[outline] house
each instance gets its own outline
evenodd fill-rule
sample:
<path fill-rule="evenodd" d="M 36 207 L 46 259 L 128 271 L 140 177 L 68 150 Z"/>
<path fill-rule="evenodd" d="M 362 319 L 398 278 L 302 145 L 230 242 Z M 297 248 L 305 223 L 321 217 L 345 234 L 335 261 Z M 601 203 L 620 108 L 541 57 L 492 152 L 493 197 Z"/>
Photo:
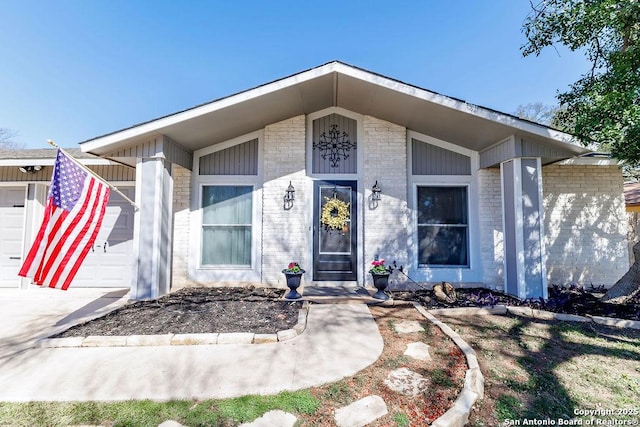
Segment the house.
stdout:
<path fill-rule="evenodd" d="M 83 142 L 81 150 L 135 171 L 134 183 L 136 204 L 132 240 L 131 298 L 148 298 L 191 285 L 255 284 L 284 287 L 283 267 L 296 260 L 306 269 L 305 285 L 370 284 L 368 270 L 373 259 L 395 261 L 414 282 L 425 283 L 449 281 L 462 286 L 477 285 L 500 289 L 523 298 L 545 296 L 548 283 L 613 284 L 628 268 L 625 208 L 621 171 L 613 160 L 586 156 L 590 152 L 563 132 L 433 92 L 341 62 L 330 63 L 205 104 Z M 398 274 L 397 284 L 408 278 Z"/>

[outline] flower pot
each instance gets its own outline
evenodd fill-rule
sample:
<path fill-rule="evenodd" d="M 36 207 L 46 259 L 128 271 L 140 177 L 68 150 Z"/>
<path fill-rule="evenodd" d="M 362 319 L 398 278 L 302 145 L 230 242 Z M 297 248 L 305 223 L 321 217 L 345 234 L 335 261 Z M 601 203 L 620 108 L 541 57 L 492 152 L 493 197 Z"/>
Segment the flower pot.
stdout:
<path fill-rule="evenodd" d="M 282 270 L 283 274 L 285 274 L 287 287 L 291 290 L 285 296 L 286 299 L 297 299 L 301 298 L 301 294 L 297 292 L 297 288 L 300 286 L 302 274 L 306 271 L 301 270 L 297 273 L 293 273 Z"/>
<path fill-rule="evenodd" d="M 373 280 L 374 287 L 379 290 L 373 295 L 373 298 L 384 300 L 388 300 L 389 296 L 383 291 L 388 287 L 389 273 L 383 274 L 371 273 Z"/>

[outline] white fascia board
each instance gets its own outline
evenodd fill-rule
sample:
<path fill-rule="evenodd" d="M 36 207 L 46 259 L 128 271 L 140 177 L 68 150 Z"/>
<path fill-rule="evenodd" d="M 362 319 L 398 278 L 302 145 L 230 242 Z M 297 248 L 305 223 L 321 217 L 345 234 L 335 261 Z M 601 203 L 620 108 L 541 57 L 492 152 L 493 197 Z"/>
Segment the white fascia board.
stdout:
<path fill-rule="evenodd" d="M 354 68 L 340 63 L 335 63 L 335 71 L 356 78 L 427 101 L 434 103 L 472 115 L 517 129 L 547 138 L 553 139 L 569 145 L 578 146 L 583 148 L 571 134 L 549 128 L 545 126 L 518 119 L 509 115 L 495 111 L 413 86 L 359 69 Z"/>
<path fill-rule="evenodd" d="M 54 158 L 45 159 L 47 158 L 26 158 L 24 159 L 0 159 L 0 166 L 15 166 L 19 167 L 24 166 L 52 166 L 56 163 Z M 78 162 L 84 165 L 90 166 L 101 165 L 118 165 L 119 163 L 108 160 L 103 158 L 87 159 L 76 159 Z"/>
<path fill-rule="evenodd" d="M 553 164 L 564 165 L 580 165 L 603 166 L 622 165 L 624 162 L 611 158 L 584 157 L 575 157 L 560 161 Z"/>
<path fill-rule="evenodd" d="M 80 147 L 83 152 L 89 152 L 115 144 L 125 139 L 129 139 L 150 133 L 158 132 L 165 127 L 220 110 L 230 106 L 290 87 L 300 83 L 314 79 L 333 72 L 334 63 L 330 63 L 323 66 L 316 68 L 252 89 L 215 101 L 158 119 L 111 134 L 81 143 Z"/>
<path fill-rule="evenodd" d="M 579 145 L 572 135 L 536 124 L 527 122 L 510 116 L 423 89 L 338 62 L 333 62 L 233 95 L 193 108 L 154 120 L 81 143 L 80 147 L 84 153 L 106 148 L 123 140 L 132 139 L 147 134 L 161 132 L 163 128 L 219 110 L 246 101 L 320 77 L 335 72 L 402 93 L 423 100 L 441 105 L 468 114 L 508 126 L 543 137 L 553 139 L 569 145 Z"/>

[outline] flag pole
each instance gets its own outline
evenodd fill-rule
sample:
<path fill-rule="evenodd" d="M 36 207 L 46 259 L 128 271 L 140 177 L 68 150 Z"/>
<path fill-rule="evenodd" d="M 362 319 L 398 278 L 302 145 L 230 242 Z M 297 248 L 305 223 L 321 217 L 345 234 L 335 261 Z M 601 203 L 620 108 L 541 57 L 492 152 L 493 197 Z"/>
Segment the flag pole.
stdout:
<path fill-rule="evenodd" d="M 102 182 L 106 185 L 112 190 L 119 194 L 119 195 L 133 206 L 136 211 L 139 209 L 135 202 L 133 201 L 124 194 L 116 187 L 98 175 L 90 169 L 84 165 L 82 165 L 79 161 L 69 154 L 55 143 L 54 141 L 49 139 L 47 143 L 58 149 L 64 153 L 76 164 L 84 170 L 91 174 L 93 177 Z"/>

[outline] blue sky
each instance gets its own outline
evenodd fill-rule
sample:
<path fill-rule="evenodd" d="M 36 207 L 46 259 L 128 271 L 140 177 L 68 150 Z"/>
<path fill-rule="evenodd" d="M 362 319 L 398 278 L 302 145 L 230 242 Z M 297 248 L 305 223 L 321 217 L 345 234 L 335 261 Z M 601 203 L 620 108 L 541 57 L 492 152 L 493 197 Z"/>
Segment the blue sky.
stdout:
<path fill-rule="evenodd" d="M 450 96 L 511 114 L 518 105 L 535 102 L 555 104 L 555 95 L 590 69 L 584 57 L 573 52 L 548 50 L 538 57 L 523 58 L 519 48 L 525 41 L 520 29 L 529 9 L 529 0 L 327 1 L 247 1 L 1 0 L 0 39 L 0 126 L 16 133 L 14 140 L 28 148 L 45 148 L 47 138 L 69 148 L 82 141 L 181 110 L 284 77 L 335 59 Z"/>

